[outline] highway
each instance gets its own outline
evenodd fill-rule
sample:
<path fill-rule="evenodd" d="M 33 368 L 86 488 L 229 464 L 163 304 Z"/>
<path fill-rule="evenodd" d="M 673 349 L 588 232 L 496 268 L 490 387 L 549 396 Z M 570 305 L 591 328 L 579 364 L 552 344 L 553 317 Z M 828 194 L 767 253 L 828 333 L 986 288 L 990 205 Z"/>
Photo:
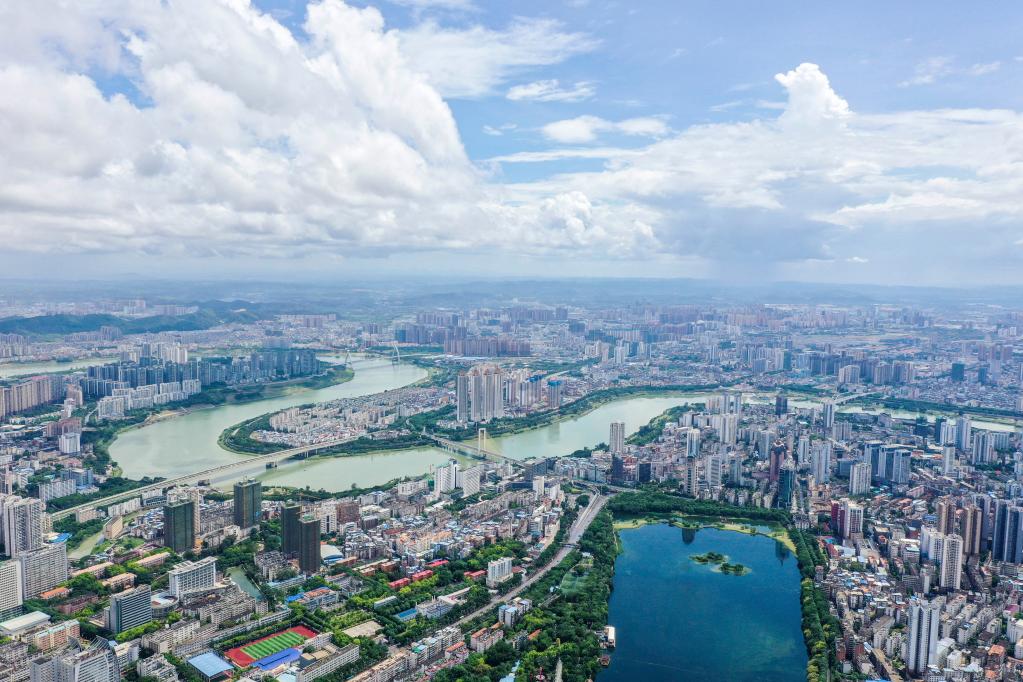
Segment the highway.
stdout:
<path fill-rule="evenodd" d="M 357 440 L 359 436 L 345 438 L 282 450 L 267 454 L 260 455 L 242 456 L 236 461 L 209 469 L 177 477 L 162 480 L 158 482 L 113 495 L 101 498 L 64 510 L 52 513 L 53 520 L 58 520 L 74 514 L 78 511 L 97 508 L 135 497 L 152 490 L 160 490 L 221 476 L 238 469 L 250 469 L 255 465 L 278 462 L 291 458 L 309 454 Z"/>

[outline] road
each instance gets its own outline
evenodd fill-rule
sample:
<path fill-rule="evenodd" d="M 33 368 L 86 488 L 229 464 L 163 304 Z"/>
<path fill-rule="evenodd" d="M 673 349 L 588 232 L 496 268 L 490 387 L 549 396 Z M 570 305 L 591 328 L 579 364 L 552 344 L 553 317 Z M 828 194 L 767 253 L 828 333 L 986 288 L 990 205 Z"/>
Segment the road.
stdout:
<path fill-rule="evenodd" d="M 585 507 L 570 529 L 565 539 L 564 545 L 560 548 L 555 557 L 537 572 L 527 578 L 518 586 L 509 592 L 501 595 L 494 596 L 488 604 L 458 620 L 452 625 L 459 626 L 480 616 L 491 610 L 501 602 L 506 602 L 514 598 L 527 589 L 544 576 L 553 568 L 561 563 L 575 547 L 583 534 L 610 498 L 597 493 L 591 500 L 589 505 Z"/>

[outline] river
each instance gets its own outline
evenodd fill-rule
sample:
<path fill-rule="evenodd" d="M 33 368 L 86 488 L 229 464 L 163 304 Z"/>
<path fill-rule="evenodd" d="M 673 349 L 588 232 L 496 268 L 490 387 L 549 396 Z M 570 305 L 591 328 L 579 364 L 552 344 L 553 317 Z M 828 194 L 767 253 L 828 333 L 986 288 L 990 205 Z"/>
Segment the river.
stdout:
<path fill-rule="evenodd" d="M 613 592 L 609 604 L 609 623 L 616 628 L 617 648 L 613 651 L 611 665 L 597 677 L 599 682 L 673 682 L 679 680 L 728 680 L 732 682 L 798 682 L 805 680 L 807 660 L 801 629 L 800 579 L 795 556 L 781 544 L 769 538 L 710 528 L 690 531 L 659 523 L 619 532 L 623 550 L 616 561 Z M 691 555 L 715 551 L 752 570 L 744 576 L 725 575 L 689 559 Z"/>
<path fill-rule="evenodd" d="M 114 358 L 87 358 L 74 360 L 66 362 L 49 361 L 27 362 L 0 363 L 0 379 L 70 371 L 112 362 Z"/>
<path fill-rule="evenodd" d="M 123 432 L 115 439 L 110 448 L 110 456 L 121 468 L 126 477 L 137 479 L 146 476 L 176 477 L 232 462 L 243 456 L 223 449 L 216 443 L 223 430 L 242 421 L 298 405 L 377 393 L 409 385 L 424 378 L 426 371 L 412 364 L 393 364 L 389 359 L 369 358 L 353 360 L 352 364 L 355 374 L 351 381 L 319 389 L 293 386 L 277 397 L 241 404 L 232 404 L 194 411 Z"/>

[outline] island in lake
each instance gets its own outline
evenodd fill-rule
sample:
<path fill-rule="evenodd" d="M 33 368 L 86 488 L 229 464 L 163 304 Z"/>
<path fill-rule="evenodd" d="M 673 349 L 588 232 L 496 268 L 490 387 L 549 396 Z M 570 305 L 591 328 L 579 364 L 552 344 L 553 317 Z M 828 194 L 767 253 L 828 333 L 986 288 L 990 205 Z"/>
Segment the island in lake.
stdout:
<path fill-rule="evenodd" d="M 712 564 L 717 566 L 717 570 L 724 574 L 742 576 L 750 571 L 742 563 L 729 563 L 727 556 L 713 551 L 709 551 L 703 554 L 690 555 L 691 560 L 701 564 Z"/>

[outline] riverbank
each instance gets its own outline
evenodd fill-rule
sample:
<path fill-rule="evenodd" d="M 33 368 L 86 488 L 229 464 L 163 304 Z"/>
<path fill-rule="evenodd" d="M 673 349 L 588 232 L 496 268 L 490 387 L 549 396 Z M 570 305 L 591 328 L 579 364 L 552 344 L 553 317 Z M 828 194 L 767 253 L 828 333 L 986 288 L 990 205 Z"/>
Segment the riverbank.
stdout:
<path fill-rule="evenodd" d="M 734 517 L 723 516 L 715 518 L 681 514 L 676 514 L 668 518 L 658 517 L 647 517 L 623 519 L 618 519 L 613 523 L 616 530 L 626 530 L 639 528 L 648 524 L 656 524 L 665 523 L 686 530 L 697 530 L 709 528 L 725 531 L 741 533 L 746 535 L 767 537 L 780 543 L 795 554 L 796 546 L 783 525 L 779 524 L 765 524 L 759 528 L 748 524 L 742 523 Z"/>

